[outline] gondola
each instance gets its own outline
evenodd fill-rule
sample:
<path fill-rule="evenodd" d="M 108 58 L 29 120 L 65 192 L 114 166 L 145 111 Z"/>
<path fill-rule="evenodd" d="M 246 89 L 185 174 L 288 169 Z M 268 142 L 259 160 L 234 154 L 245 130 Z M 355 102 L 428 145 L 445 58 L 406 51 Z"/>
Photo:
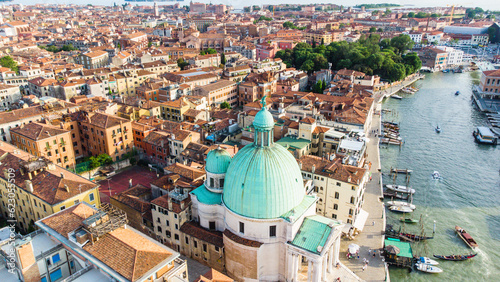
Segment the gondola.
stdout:
<path fill-rule="evenodd" d="M 439 255 L 432 255 L 436 258 L 443 259 L 443 260 L 456 261 L 462 261 L 467 260 L 476 256 L 477 256 L 477 253 L 473 254 L 465 255 L 451 255 L 447 256 Z"/>

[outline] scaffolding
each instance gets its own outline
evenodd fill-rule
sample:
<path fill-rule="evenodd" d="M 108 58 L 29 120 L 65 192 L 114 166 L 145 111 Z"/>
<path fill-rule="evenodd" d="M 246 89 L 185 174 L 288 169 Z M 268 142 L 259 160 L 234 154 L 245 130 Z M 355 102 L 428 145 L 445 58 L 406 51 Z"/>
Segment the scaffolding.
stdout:
<path fill-rule="evenodd" d="M 107 203 L 103 203 L 97 213 L 87 218 L 83 223 L 85 227 L 92 236 L 92 239 L 96 239 L 106 234 L 119 228 L 128 223 L 127 215 L 121 210 Z"/>

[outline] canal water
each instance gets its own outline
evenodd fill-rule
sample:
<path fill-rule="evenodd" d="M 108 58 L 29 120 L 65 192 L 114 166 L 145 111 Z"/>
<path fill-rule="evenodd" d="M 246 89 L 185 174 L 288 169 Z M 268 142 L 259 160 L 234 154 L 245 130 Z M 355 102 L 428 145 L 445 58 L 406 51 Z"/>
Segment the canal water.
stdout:
<path fill-rule="evenodd" d="M 470 260 L 461 262 L 441 261 L 438 267 L 442 268 L 444 272 L 440 274 L 430 274 L 404 269 L 390 268 L 391 281 L 500 281 L 500 146 L 482 145 L 475 143 L 472 134 L 475 127 L 488 124 L 485 115 L 477 110 L 471 98 L 471 86 L 479 82 L 480 72 L 458 74 L 443 73 L 427 74 L 424 80 L 418 81 L 413 85 L 420 89 L 415 95 L 400 93 L 404 100 L 386 99 L 383 103 L 383 108 L 392 111 L 383 115 L 383 120 L 400 122 L 400 133 L 405 142 L 402 147 L 381 145 L 380 152 L 383 172 L 388 172 L 392 167 L 413 169 L 409 183 L 416 191 L 412 201 L 417 207 L 411 217 L 417 219 L 422 218 L 423 226 L 426 235 L 432 235 L 434 222 L 436 226 L 434 239 L 412 244 L 414 254 L 431 257 L 435 254 L 449 255 L 454 254 L 467 254 L 471 251 L 453 230 L 456 224 L 470 233 L 479 245 L 478 256 Z M 399 220 L 402 214 L 387 211 L 387 221 L 398 229 L 400 225 L 409 233 L 422 234 L 422 227 L 418 224 L 402 226 Z M 405 175 L 399 175 L 395 180 L 386 174 L 384 184 L 396 183 L 405 184 Z M 436 181 L 431 178 L 432 171 L 439 171 L 443 179 Z M 438 124 L 443 131 L 438 134 L 434 129 Z M 453 95 L 457 91 L 462 93 L 458 96 Z"/>

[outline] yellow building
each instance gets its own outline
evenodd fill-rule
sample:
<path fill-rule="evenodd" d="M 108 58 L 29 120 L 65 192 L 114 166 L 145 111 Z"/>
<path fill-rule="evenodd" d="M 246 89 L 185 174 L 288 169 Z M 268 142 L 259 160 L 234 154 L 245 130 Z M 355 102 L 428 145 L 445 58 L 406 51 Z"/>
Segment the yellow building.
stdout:
<path fill-rule="evenodd" d="M 50 161 L 60 166 L 67 168 L 73 167 L 75 164 L 75 156 L 70 131 L 47 124 L 35 123 L 29 123 L 12 129 L 10 130 L 12 143 L 17 146 L 17 147 L 38 157 L 41 156 L 45 157 Z"/>
<path fill-rule="evenodd" d="M 34 226 L 34 222 L 52 214 L 70 207 L 81 202 L 86 202 L 98 208 L 100 207 L 99 185 L 58 166 L 44 158 L 36 157 L 8 143 L 0 142 L 0 168 L 2 172 L 0 176 L 0 211 L 2 216 L 22 230 L 27 231 Z"/>
<path fill-rule="evenodd" d="M 318 44 L 321 44 L 323 39 L 324 46 L 325 45 L 329 45 L 332 41 L 332 35 L 330 32 L 324 31 L 317 31 L 309 30 L 311 31 L 304 32 L 304 40 L 305 38 L 306 42 L 311 43 L 314 41 Z"/>
<path fill-rule="evenodd" d="M 174 101 L 170 101 L 164 102 L 161 105 L 161 113 L 163 118 L 167 120 L 176 121 L 183 121 L 184 119 L 184 115 L 187 110 L 189 110 L 189 103 L 183 98 L 181 98 Z"/>

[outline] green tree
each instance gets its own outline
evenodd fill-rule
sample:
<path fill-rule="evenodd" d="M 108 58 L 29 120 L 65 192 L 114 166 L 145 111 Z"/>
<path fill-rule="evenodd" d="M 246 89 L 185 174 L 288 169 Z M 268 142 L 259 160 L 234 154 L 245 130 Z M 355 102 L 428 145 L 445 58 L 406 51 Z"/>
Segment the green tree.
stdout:
<path fill-rule="evenodd" d="M 383 32 L 383 29 L 382 28 L 378 28 L 377 31 L 378 32 Z"/>
<path fill-rule="evenodd" d="M 9 68 L 13 71 L 17 73 L 19 72 L 18 66 L 17 62 L 12 59 L 13 58 L 9 56 L 5 56 L 0 59 L 0 65 L 3 67 Z"/>
<path fill-rule="evenodd" d="M 388 7 L 384 13 L 384 17 L 385 15 L 386 17 L 390 15 L 392 12 Z"/>
<path fill-rule="evenodd" d="M 413 52 L 411 53 L 409 53 L 403 57 L 403 61 L 405 64 L 406 65 L 411 66 L 411 68 L 413 71 L 409 73 L 407 71 L 407 74 L 410 74 L 419 71 L 422 65 L 422 63 L 420 59 L 417 54 L 418 53 Z"/>
<path fill-rule="evenodd" d="M 117 43 L 117 44 L 116 48 L 120 50 L 121 52 L 122 48 L 122 47 L 120 43 Z"/>
<path fill-rule="evenodd" d="M 177 63 L 180 69 L 182 70 L 186 69 L 184 68 L 190 64 L 183 59 L 184 58 L 179 58 L 177 61 Z"/>
<path fill-rule="evenodd" d="M 314 62 L 311 60 L 307 60 L 301 65 L 300 69 L 308 73 L 309 74 L 311 74 L 313 72 L 314 68 Z"/>
<path fill-rule="evenodd" d="M 152 41 L 149 41 L 148 43 L 148 47 L 149 49 L 152 45 Z"/>
<path fill-rule="evenodd" d="M 497 34 L 496 29 L 492 26 L 490 26 L 487 31 L 489 38 L 489 42 L 495 43 L 498 42 Z"/>
<path fill-rule="evenodd" d="M 316 42 L 313 38 L 312 47 L 313 48 L 317 47 L 316 46 Z"/>
<path fill-rule="evenodd" d="M 223 53 L 221 53 L 221 64 L 224 65 L 225 65 L 227 61 L 226 60 L 225 54 Z"/>
<path fill-rule="evenodd" d="M 323 82 L 320 80 L 319 79 L 313 87 L 312 91 L 315 93 L 323 93 Z"/>
<path fill-rule="evenodd" d="M 414 18 L 415 17 L 415 13 L 413 12 L 409 12 L 407 15 L 408 18 Z"/>
<path fill-rule="evenodd" d="M 400 35 L 392 38 L 390 42 L 391 46 L 397 49 L 397 54 L 401 55 L 406 51 L 410 49 L 414 46 L 414 42 L 411 39 L 409 35 L 405 34 Z"/>
<path fill-rule="evenodd" d="M 369 30 L 369 32 L 374 33 L 372 32 L 376 32 L 377 29 L 375 27 L 371 27 Z"/>
<path fill-rule="evenodd" d="M 212 48 L 209 48 L 205 50 L 205 53 L 208 54 L 215 54 L 218 52 L 216 50 Z"/>
<path fill-rule="evenodd" d="M 325 46 L 324 45 L 325 41 L 324 43 L 324 38 L 321 38 L 321 46 Z"/>
<path fill-rule="evenodd" d="M 292 29 L 296 28 L 294 24 L 292 22 L 288 21 L 287 21 L 283 23 L 283 27 L 287 29 Z"/>
<path fill-rule="evenodd" d="M 221 103 L 220 106 L 221 109 L 231 109 L 231 107 L 229 103 L 225 101 Z"/>

